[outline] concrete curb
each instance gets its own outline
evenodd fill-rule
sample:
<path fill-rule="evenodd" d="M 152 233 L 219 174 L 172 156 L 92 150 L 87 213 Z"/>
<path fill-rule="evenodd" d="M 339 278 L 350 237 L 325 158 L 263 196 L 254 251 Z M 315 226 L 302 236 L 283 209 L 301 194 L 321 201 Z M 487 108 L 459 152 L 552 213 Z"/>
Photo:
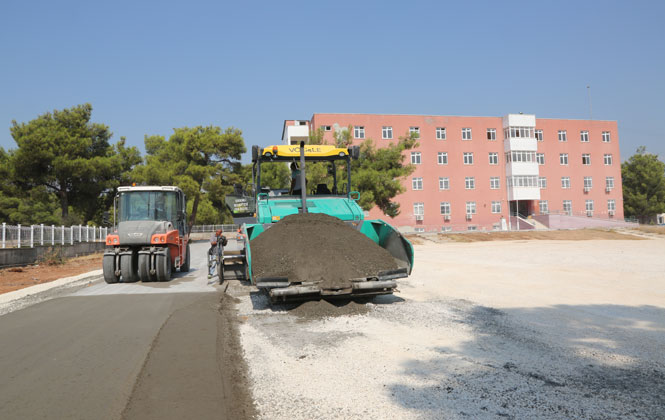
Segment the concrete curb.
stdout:
<path fill-rule="evenodd" d="M 35 303 L 48 299 L 52 292 L 58 293 L 56 289 L 67 289 L 71 287 L 80 286 L 86 283 L 99 280 L 103 275 L 103 269 L 92 271 L 75 276 L 58 279 L 50 282 L 35 285 L 0 295 L 0 315 L 17 310 Z"/>

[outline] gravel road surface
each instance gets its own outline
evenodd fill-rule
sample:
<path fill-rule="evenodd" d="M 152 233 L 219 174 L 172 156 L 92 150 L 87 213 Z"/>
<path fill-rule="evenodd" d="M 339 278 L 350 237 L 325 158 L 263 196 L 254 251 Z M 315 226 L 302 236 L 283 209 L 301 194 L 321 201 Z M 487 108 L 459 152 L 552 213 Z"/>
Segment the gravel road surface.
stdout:
<path fill-rule="evenodd" d="M 525 241 L 459 244 L 427 244 L 416 246 L 416 267 L 411 278 L 400 282 L 400 294 L 373 299 L 365 311 L 320 304 L 320 315 L 310 304 L 305 311 L 289 306 L 269 307 L 264 297 L 240 287 L 231 291 L 240 299 L 241 339 L 250 371 L 252 393 L 262 419 L 362 418 L 423 419 L 664 419 L 665 415 L 665 263 L 665 239 L 637 241 Z"/>
<path fill-rule="evenodd" d="M 253 411 L 250 397 L 243 385 L 244 367 L 235 329 L 234 302 L 206 279 L 206 243 L 193 243 L 192 248 L 192 270 L 188 273 L 177 273 L 170 283 L 108 285 L 99 283 L 0 317 L 0 419 L 60 418 L 65 419 L 159 419 L 206 418 L 239 419 L 252 417 Z"/>

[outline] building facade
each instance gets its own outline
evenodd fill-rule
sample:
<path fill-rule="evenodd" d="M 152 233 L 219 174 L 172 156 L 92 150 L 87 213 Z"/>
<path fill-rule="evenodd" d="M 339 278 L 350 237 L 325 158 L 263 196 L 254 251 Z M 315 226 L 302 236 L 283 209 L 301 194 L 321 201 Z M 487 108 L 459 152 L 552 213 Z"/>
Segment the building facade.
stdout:
<path fill-rule="evenodd" d="M 530 229 L 538 227 L 583 227 L 623 220 L 623 205 L 620 156 L 616 121 L 556 119 L 537 118 L 533 115 L 511 114 L 500 117 L 428 116 L 359 114 L 314 114 L 310 120 L 285 120 L 282 141 L 287 144 L 297 144 L 312 130 L 323 129 L 325 141 L 332 143 L 334 131 L 351 130 L 354 144 L 359 144 L 370 137 L 378 147 L 396 143 L 402 137 L 414 132 L 419 138 L 418 147 L 404 152 L 406 161 L 417 168 L 403 183 L 406 191 L 395 199 L 400 205 L 401 213 L 389 222 L 405 230 L 430 231 L 491 230 L 496 229 Z M 369 218 L 386 218 L 378 209 L 371 209 Z"/>

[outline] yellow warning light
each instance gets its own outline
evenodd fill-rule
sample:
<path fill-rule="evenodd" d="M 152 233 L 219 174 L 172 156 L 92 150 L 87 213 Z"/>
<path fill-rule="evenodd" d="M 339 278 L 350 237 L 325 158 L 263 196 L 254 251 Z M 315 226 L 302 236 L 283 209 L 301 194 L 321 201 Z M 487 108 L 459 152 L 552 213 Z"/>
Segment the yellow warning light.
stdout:
<path fill-rule="evenodd" d="M 133 181 L 132 186 L 135 187 L 136 185 L 135 181 L 134 183 Z"/>

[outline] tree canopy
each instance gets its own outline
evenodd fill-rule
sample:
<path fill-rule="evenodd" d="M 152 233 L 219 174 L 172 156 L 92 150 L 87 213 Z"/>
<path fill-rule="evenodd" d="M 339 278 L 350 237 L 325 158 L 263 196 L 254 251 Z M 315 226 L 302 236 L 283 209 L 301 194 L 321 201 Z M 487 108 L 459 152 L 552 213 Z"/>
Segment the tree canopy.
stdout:
<path fill-rule="evenodd" d="M 135 148 L 124 148 L 124 140 L 113 146 L 109 141 L 112 135 L 107 125 L 91 122 L 92 106 L 88 103 L 71 108 L 44 114 L 26 123 L 18 123 L 12 120 L 11 134 L 18 147 L 9 154 L 8 165 L 11 169 L 11 180 L 17 189 L 29 195 L 54 193 L 57 197 L 63 223 L 71 222 L 69 215 L 71 206 L 84 221 L 92 219 L 99 210 L 99 199 L 105 191 L 115 186 L 122 178 L 127 169 L 140 161 L 140 152 Z"/>
<path fill-rule="evenodd" d="M 231 127 L 224 130 L 217 126 L 176 128 L 168 140 L 161 136 L 145 136 L 146 155 L 144 164 L 136 167 L 133 175 L 137 181 L 155 185 L 175 185 L 181 187 L 191 202 L 190 225 L 196 223 L 199 206 L 202 200 L 210 201 L 211 207 L 206 203 L 206 218 L 210 218 L 209 207 L 218 209 L 218 217 L 222 217 L 224 195 L 232 189 L 233 183 L 240 180 L 240 176 L 237 172 L 241 166 L 239 160 L 246 150 L 241 130 Z"/>
<path fill-rule="evenodd" d="M 659 213 L 665 212 L 665 164 L 658 159 L 658 155 L 646 153 L 646 148 L 642 146 L 637 149 L 635 154 L 622 164 L 622 175 L 624 206 L 624 214 L 629 217 L 636 217 L 642 223 L 648 223 L 652 217 Z"/>

